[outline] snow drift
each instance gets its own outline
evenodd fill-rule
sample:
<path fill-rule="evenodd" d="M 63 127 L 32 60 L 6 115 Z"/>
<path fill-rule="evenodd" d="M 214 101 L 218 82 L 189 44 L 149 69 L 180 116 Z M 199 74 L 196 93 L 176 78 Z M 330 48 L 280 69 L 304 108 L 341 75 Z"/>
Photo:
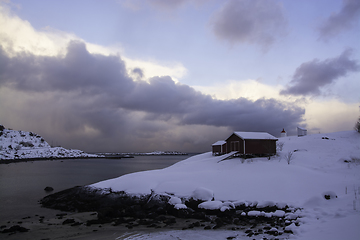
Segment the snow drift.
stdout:
<path fill-rule="evenodd" d="M 251 204 L 265 204 L 271 202 L 280 205 L 284 203 L 303 208 L 302 215 L 303 224 L 298 232 L 300 237 L 308 239 L 318 235 L 320 240 L 325 236 L 329 239 L 356 239 L 360 234 L 359 228 L 355 225 L 360 222 L 360 203 L 359 199 L 360 189 L 360 134 L 354 131 L 348 131 L 324 135 L 318 134 L 301 137 L 286 137 L 279 140 L 283 144 L 282 151 L 269 160 L 262 158 L 243 159 L 235 158 L 222 161 L 223 156 L 212 156 L 211 152 L 197 155 L 177 163 L 165 169 L 139 172 L 96 183 L 89 187 L 127 192 L 129 194 L 142 195 L 154 192 L 160 194 L 169 194 L 180 199 L 195 198 L 203 198 L 209 201 L 201 206 L 209 209 L 226 207 L 226 201 L 229 206 L 239 201 L 247 202 Z M 345 222 L 347 231 L 340 236 L 337 232 L 335 225 L 343 226 Z M 183 204 L 177 198 L 174 204 Z M 260 211 L 250 214 L 262 214 Z M 293 153 L 289 159 L 288 152 Z M 277 211 L 276 215 L 283 214 Z"/>

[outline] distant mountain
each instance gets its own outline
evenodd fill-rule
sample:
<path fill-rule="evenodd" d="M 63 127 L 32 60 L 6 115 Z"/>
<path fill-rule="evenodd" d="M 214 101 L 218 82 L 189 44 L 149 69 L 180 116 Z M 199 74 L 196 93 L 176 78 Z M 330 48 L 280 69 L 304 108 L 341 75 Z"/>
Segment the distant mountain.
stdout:
<path fill-rule="evenodd" d="M 43 159 L 72 158 L 76 158 L 99 157 L 99 155 L 91 154 L 86 153 L 80 150 L 68 149 L 61 147 L 51 147 L 49 143 L 44 140 L 41 136 L 35 133 L 31 132 L 22 131 L 18 131 L 7 129 L 2 125 L 0 125 L 0 160 L 32 159 Z"/>

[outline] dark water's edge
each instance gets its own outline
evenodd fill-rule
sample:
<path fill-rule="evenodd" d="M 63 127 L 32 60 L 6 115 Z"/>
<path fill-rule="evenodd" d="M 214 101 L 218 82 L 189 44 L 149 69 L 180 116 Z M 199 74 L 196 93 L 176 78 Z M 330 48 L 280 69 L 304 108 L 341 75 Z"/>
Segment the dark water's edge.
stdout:
<path fill-rule="evenodd" d="M 54 192 L 60 191 L 77 186 L 84 186 L 109 179 L 119 177 L 126 174 L 136 172 L 157 169 L 161 169 L 192 156 L 192 154 L 187 156 L 137 156 L 133 158 L 111 159 L 102 158 L 42 159 L 37 160 L 31 159 L 21 161 L 17 160 L 10 164 L 0 164 L 0 221 L 5 221 L 22 218 L 28 216 L 53 214 L 54 210 L 42 208 L 37 201 L 50 194 L 43 189 L 48 186 L 54 188 Z"/>
<path fill-rule="evenodd" d="M 197 154 L 187 154 L 189 153 L 183 154 L 168 154 L 154 155 L 138 154 L 140 153 L 129 156 L 125 156 L 122 154 L 118 155 L 116 154 L 112 155 L 98 156 L 91 156 L 85 157 L 81 156 L 77 157 L 47 157 L 31 158 L 11 159 L 0 159 L 0 164 L 4 164 L 17 163 L 24 162 L 43 161 L 66 160 L 75 159 L 117 159 L 130 158 L 134 158 L 135 156 L 139 157 L 168 156 L 183 156 L 187 157 L 188 155 L 192 156 Z"/>
<path fill-rule="evenodd" d="M 42 161 L 49 161 L 62 160 L 79 159 L 103 159 L 106 157 L 76 157 L 68 158 L 70 157 L 64 158 L 52 157 L 50 157 L 45 158 L 33 158 L 15 159 L 4 159 L 0 160 L 0 164 L 5 164 L 16 163 L 25 162 Z"/>

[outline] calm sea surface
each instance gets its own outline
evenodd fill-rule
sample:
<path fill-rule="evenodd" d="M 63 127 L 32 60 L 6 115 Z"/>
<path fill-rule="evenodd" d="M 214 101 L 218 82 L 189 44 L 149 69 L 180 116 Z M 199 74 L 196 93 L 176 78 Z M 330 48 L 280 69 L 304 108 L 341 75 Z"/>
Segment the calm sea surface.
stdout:
<path fill-rule="evenodd" d="M 87 185 L 112 178 L 118 177 L 129 173 L 147 170 L 159 169 L 167 167 L 193 155 L 180 155 L 178 156 L 137 156 L 133 158 L 115 159 L 78 159 L 74 160 L 70 159 L 62 160 L 25 162 L 6 164 L 0 164 L 0 221 L 17 219 L 29 216 L 40 215 L 49 215 L 54 213 L 54 210 L 41 208 L 37 201 L 48 194 L 43 190 L 47 186 L 53 187 L 55 192 L 67 189 L 76 186 Z"/>

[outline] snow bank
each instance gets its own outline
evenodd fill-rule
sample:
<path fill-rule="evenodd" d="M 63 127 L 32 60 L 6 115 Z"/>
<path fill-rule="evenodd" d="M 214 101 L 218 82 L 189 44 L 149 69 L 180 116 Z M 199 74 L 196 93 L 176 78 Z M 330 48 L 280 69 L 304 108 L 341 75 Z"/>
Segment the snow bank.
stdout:
<path fill-rule="evenodd" d="M 280 140 L 285 143 L 283 152 L 290 151 L 295 151 L 293 161 L 289 164 L 282 158 L 282 151 L 278 156 L 273 158 L 269 161 L 264 158 L 255 158 L 243 163 L 239 158 L 235 158 L 219 162 L 220 156 L 212 156 L 211 152 L 197 155 L 184 160 L 164 169 L 134 173 L 97 183 L 91 186 L 99 188 L 110 188 L 115 191 L 123 191 L 134 194 L 149 194 L 152 190 L 158 193 L 170 193 L 179 197 L 195 197 L 201 199 L 210 200 L 213 196 L 215 200 L 236 200 L 258 201 L 265 206 L 284 203 L 300 206 L 316 195 L 321 197 L 324 192 L 330 191 L 339 195 L 345 192 L 346 187 L 352 188 L 354 184 L 358 185 L 360 177 L 356 177 L 353 173 L 359 173 L 359 166 L 349 163 L 345 163 L 339 159 L 349 159 L 353 156 L 359 155 L 360 134 L 353 132 L 342 132 L 327 135 L 333 140 L 325 140 L 320 137 L 323 135 L 310 135 L 303 137 L 287 137 Z M 306 151 L 296 151 L 298 149 L 306 149 Z M 198 196 L 203 194 L 208 196 Z"/>
<path fill-rule="evenodd" d="M 282 152 L 269 160 L 265 158 L 258 158 L 242 161 L 238 158 L 221 161 L 221 156 L 212 156 L 211 152 L 194 156 L 164 169 L 134 173 L 90 185 L 97 188 L 110 188 L 114 191 L 123 191 L 133 194 L 149 194 L 153 191 L 157 193 L 170 194 L 179 198 L 196 198 L 210 200 L 200 204 L 199 207 L 209 209 L 220 209 L 225 210 L 231 206 L 224 206 L 224 200 L 235 204 L 258 204 L 258 208 L 274 206 L 291 206 L 304 208 L 301 220 L 301 231 L 297 231 L 299 239 L 309 239 L 306 231 L 313 232 L 313 239 L 323 239 L 322 235 L 317 238 L 315 231 L 310 230 L 320 222 L 329 222 L 329 224 L 319 224 L 326 229 L 338 221 L 346 222 L 353 227 L 355 222 L 360 223 L 360 201 L 357 197 L 360 193 L 360 165 L 352 159 L 360 158 L 360 134 L 354 131 L 327 134 L 327 139 L 318 134 L 301 137 L 285 137 L 278 140 L 284 143 Z M 300 215 L 296 213 L 286 214 L 279 210 L 271 213 L 271 216 L 279 216 L 289 219 L 295 219 Z M 256 216 L 270 216 L 269 214 L 260 210 L 247 213 Z M 344 237 L 342 239 L 356 239 L 351 237 L 359 233 L 358 227 L 354 227 L 349 234 L 350 238 Z M 283 158 L 287 152 L 293 152 L 290 164 Z M 294 226 L 288 226 L 289 230 L 295 231 Z M 329 200 L 324 196 L 329 194 Z"/>
<path fill-rule="evenodd" d="M 199 187 L 194 190 L 192 195 L 190 196 L 196 200 L 201 200 L 208 201 L 212 199 L 213 199 L 213 191 L 210 190 L 202 187 Z"/>
<path fill-rule="evenodd" d="M 221 209 L 222 206 L 223 208 L 223 202 L 219 201 L 206 201 L 208 202 L 204 202 L 198 205 L 199 208 L 208 209 L 210 210 Z"/>

